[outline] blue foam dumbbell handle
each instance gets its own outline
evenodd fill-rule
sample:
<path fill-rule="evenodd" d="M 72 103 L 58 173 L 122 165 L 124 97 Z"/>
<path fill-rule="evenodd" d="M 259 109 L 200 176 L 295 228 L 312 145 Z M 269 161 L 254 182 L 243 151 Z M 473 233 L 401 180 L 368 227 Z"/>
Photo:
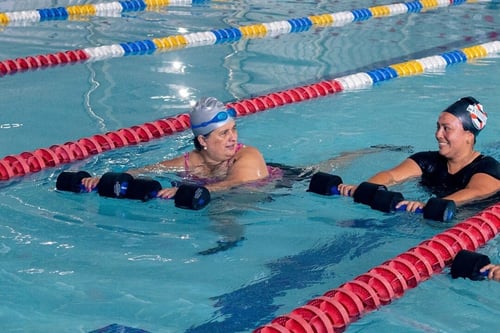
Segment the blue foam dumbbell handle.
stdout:
<path fill-rule="evenodd" d="M 427 218 L 444 222 L 448 222 L 452 220 L 455 216 L 456 207 L 455 203 L 451 200 L 443 199 L 434 197 L 434 198 L 429 199 L 424 208 L 420 210 L 420 208 L 415 211 L 417 213 L 423 213 L 425 218 Z M 400 211 L 405 211 L 408 205 L 403 205 L 396 210 Z"/>
<path fill-rule="evenodd" d="M 407 207 L 407 205 L 401 205 L 400 207 L 396 208 L 396 211 L 406 211 Z M 415 211 L 415 213 L 423 213 L 423 209 L 419 208 L 418 207 Z"/>

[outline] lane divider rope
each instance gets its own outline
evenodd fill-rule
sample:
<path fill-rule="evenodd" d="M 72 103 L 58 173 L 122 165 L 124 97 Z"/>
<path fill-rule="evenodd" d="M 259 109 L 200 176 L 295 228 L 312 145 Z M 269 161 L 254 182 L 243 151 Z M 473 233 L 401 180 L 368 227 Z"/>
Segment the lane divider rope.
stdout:
<path fill-rule="evenodd" d="M 334 289 L 327 291 L 324 295 L 314 298 L 303 305 L 286 314 L 278 316 L 269 323 L 255 329 L 253 333 L 301 333 L 305 332 L 324 333 L 343 332 L 349 324 L 357 320 L 364 315 L 385 305 L 402 296 L 408 289 L 415 288 L 418 284 L 443 271 L 445 267 L 449 265 L 460 250 L 474 251 L 495 237 L 500 232 L 500 202 L 461 222 L 425 241 L 403 253 L 377 266 Z"/>
<path fill-rule="evenodd" d="M 5 25 L 13 24 L 19 25 L 49 21 L 57 21 L 68 20 L 80 17 L 89 17 L 96 16 L 115 17 L 119 16 L 123 13 L 132 12 L 137 12 L 149 10 L 154 10 L 162 7 L 171 6 L 185 6 L 209 2 L 211 0 L 125 0 L 123 1 L 117 1 L 93 4 L 82 4 L 63 7 L 55 7 L 29 10 L 6 12 L 0 12 L 0 24 Z"/>
<path fill-rule="evenodd" d="M 0 61 L 0 76 L 11 75 L 32 70 L 43 69 L 70 64 L 99 61 L 112 58 L 136 55 L 146 55 L 161 51 L 171 51 L 176 49 L 235 42 L 243 38 L 247 39 L 271 37 L 284 34 L 308 31 L 312 27 L 342 26 L 350 23 L 364 21 L 374 17 L 392 16 L 409 13 L 417 13 L 447 6 L 460 5 L 467 2 L 478 2 L 473 0 L 422 0 L 365 8 L 328 14 L 317 15 L 267 23 L 263 23 L 240 27 L 216 29 L 208 31 L 177 35 L 144 40 L 64 51 L 48 54 L 15 58 Z M 23 14 L 0 13 L 0 23 L 22 20 L 25 15 L 28 20 L 64 18 L 69 15 L 68 10 L 64 8 L 34 11 Z M 92 7 L 88 12 L 107 12 L 109 6 L 119 11 L 144 8 L 162 3 L 165 1 L 128 0 L 106 4 L 106 9 L 98 10 L 92 6 L 99 5 L 83 5 Z M 39 11 L 46 11 L 51 13 L 41 15 Z"/>
<path fill-rule="evenodd" d="M 395 78 L 421 74 L 427 71 L 443 70 L 448 66 L 500 53 L 500 40 L 486 43 L 436 55 L 422 58 L 337 78 L 332 80 L 324 80 L 316 83 L 239 101 L 228 103 L 228 107 L 234 108 L 239 116 L 247 115 L 285 105 L 325 96 L 345 91 L 351 91 L 372 86 L 375 84 Z M 179 115 L 109 132 L 104 134 L 97 134 L 90 137 L 38 149 L 32 152 L 26 152 L 16 155 L 10 155 L 0 159 L 0 180 L 6 180 L 40 171 L 43 169 L 83 159 L 109 150 L 137 144 L 181 132 L 190 128 L 190 114 L 184 113 Z"/>

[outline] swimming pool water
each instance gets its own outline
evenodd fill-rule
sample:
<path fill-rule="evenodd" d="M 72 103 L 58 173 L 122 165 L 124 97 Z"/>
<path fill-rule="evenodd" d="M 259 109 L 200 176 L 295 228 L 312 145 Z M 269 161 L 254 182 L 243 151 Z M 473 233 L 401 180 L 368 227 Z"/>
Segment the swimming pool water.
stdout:
<path fill-rule="evenodd" d="M 189 131 L 101 154 L 76 162 L 0 183 L 0 254 L 3 264 L 0 270 L 0 325 L 5 332 L 87 332 L 115 323 L 154 332 L 248 332 L 404 251 L 445 228 L 413 214 L 383 214 L 353 203 L 347 198 L 326 198 L 307 193 L 307 181 L 291 183 L 290 187 L 237 190 L 217 195 L 207 208 L 198 212 L 176 209 L 170 201 L 151 200 L 147 203 L 99 198 L 96 194 L 78 195 L 54 192 L 56 176 L 63 170 L 85 170 L 98 175 L 144 165 L 185 152 L 192 148 Z M 339 27 L 317 28 L 306 32 L 136 56 L 64 66 L 0 77 L 2 96 L 2 117 L 0 129 L 0 152 L 3 157 L 186 112 L 191 101 L 203 96 L 214 96 L 228 102 L 419 58 L 498 39 L 499 6 L 494 3 L 471 3 L 419 13 L 372 19 Z M 492 57 L 452 66 L 441 72 L 394 79 L 366 89 L 334 95 L 265 111 L 238 119 L 241 141 L 259 147 L 268 161 L 294 166 L 308 166 L 345 153 L 379 144 L 411 147 L 414 151 L 435 149 L 434 130 L 438 112 L 460 96 L 473 95 L 481 101 L 490 115 L 487 128 L 478 138 L 477 149 L 499 159 L 500 119 L 497 115 L 500 59 Z M 124 14 L 117 17 L 98 17 L 4 26 L 0 32 L 0 60 L 175 34 L 274 21 L 366 7 L 365 1 L 240 1 L 236 2 L 208 1 L 200 5 L 166 6 L 158 10 Z M 453 280 L 446 274 L 438 274 L 391 304 L 365 316 L 348 327 L 346 332 L 475 332 L 495 327 L 499 312 L 500 291 L 496 283 Z M 406 158 L 411 149 L 381 150 L 333 165 L 332 172 L 340 174 L 346 182 L 357 182 Z M 84 1 L 0 1 L 0 12 L 72 5 Z M 217 246 L 217 241 L 243 238 L 235 247 L 209 256 L 197 253 Z M 408 197 L 428 198 L 414 182 L 397 187 Z M 500 261 L 498 237 L 480 250 L 494 261 Z M 166 186 L 173 175 L 157 178 Z M 465 219 L 474 212 L 462 211 L 458 216 Z M 371 0 L 370 6 L 389 3 Z"/>

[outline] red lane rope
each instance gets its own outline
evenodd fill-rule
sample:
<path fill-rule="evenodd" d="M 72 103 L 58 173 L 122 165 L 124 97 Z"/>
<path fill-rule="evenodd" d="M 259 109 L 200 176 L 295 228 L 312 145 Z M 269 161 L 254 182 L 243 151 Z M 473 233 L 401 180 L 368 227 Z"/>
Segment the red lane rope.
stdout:
<path fill-rule="evenodd" d="M 181 132 L 190 128 L 190 114 L 184 113 L 179 115 L 109 132 L 104 134 L 96 134 L 87 138 L 81 138 L 74 142 L 53 145 L 48 148 L 41 148 L 31 152 L 26 152 L 16 155 L 10 155 L 0 159 L 0 180 L 8 180 L 13 177 L 19 177 L 48 168 L 82 159 L 110 150 L 137 144 Z M 343 91 L 342 85 L 336 79 L 312 84 L 253 98 L 227 104 L 227 106 L 235 109 L 239 116 L 251 114 L 288 104 L 299 102 L 312 98 L 316 98 Z"/>
<path fill-rule="evenodd" d="M 294 310 L 289 314 L 282 315 L 270 323 L 257 328 L 254 333 L 292 333 L 313 332 L 318 333 L 343 332 L 349 324 L 368 312 L 376 309 L 403 295 L 406 290 L 416 287 L 419 283 L 442 271 L 445 266 L 450 264 L 457 253 L 463 249 L 473 251 L 495 237 L 500 232 L 500 202 L 466 220 L 461 222 L 429 239 L 424 241 L 417 246 L 378 266 L 333 290 L 327 292 L 322 296 L 313 299 L 306 304 Z"/>
<path fill-rule="evenodd" d="M 91 56 L 81 49 L 76 50 L 73 50 L 42 55 L 30 56 L 23 58 L 12 59 L 0 61 L 0 76 L 13 74 L 30 70 L 36 70 L 59 65 L 72 64 L 89 60 Z"/>

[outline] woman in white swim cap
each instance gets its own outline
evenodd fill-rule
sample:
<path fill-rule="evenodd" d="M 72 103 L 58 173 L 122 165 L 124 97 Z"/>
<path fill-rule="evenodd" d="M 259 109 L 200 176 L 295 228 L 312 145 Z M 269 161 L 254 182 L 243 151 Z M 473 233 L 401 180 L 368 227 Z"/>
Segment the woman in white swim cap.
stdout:
<path fill-rule="evenodd" d="M 266 178 L 273 169 L 267 166 L 261 153 L 256 148 L 238 143 L 238 135 L 235 121 L 236 113 L 234 109 L 229 109 L 214 97 L 200 98 L 190 112 L 191 128 L 194 135 L 194 143 L 195 149 L 178 157 L 140 168 L 126 171 L 133 175 L 150 172 L 181 172 L 185 178 L 192 180 L 199 180 L 210 191 L 224 190 L 232 187 Z M 177 187 L 163 188 L 158 194 L 158 197 L 167 199 L 174 197 L 177 191 Z M 89 191 L 96 187 L 100 179 L 96 177 L 82 179 L 82 183 Z"/>
<path fill-rule="evenodd" d="M 213 97 L 207 97 L 199 100 L 192 109 L 190 113 L 191 127 L 194 137 L 194 143 L 195 149 L 178 157 L 128 172 L 134 174 L 145 172 L 182 172 L 186 178 L 206 181 L 205 187 L 211 191 L 224 190 L 235 186 L 265 178 L 269 175 L 268 169 L 261 153 L 256 148 L 238 143 L 238 135 L 235 121 L 236 113 L 234 109 L 228 109 L 224 104 Z M 173 198 L 178 188 L 173 187 L 162 189 L 157 196 L 163 198 Z"/>

